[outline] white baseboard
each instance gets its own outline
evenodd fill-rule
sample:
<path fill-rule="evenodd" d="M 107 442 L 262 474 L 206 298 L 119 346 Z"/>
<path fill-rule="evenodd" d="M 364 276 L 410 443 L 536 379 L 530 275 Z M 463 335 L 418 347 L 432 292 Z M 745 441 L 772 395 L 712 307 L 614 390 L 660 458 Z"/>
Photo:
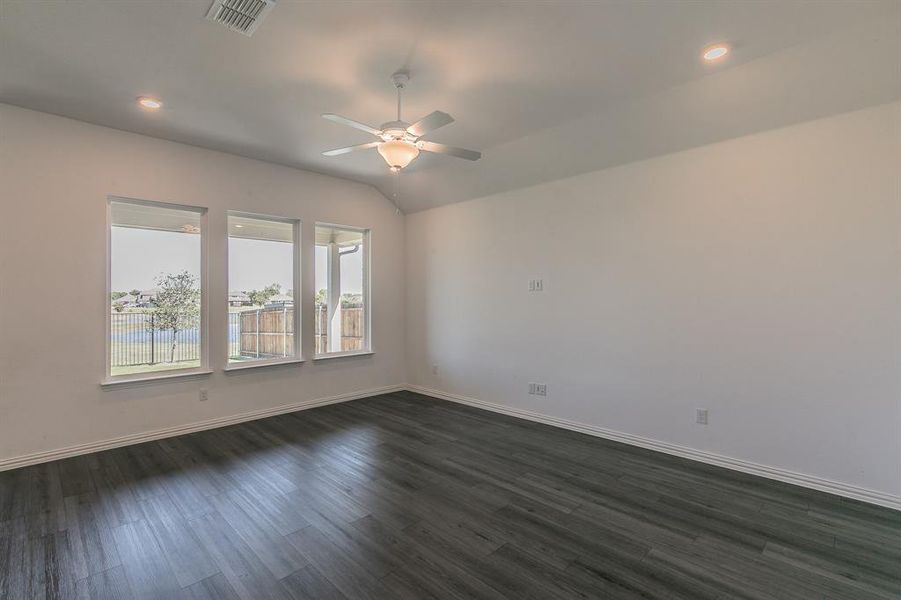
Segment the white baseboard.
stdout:
<path fill-rule="evenodd" d="M 406 385 L 394 385 L 283 405 L 216 418 L 188 424 L 175 426 L 52 450 L 28 454 L 0 460 L 0 471 L 8 470 L 35 464 L 57 460 L 134 444 L 181 435 L 204 430 L 217 428 L 276 415 L 398 391 L 406 389 Z"/>
<path fill-rule="evenodd" d="M 294 403 L 145 432 L 4 459 L 0 459 L 0 471 L 8 470 L 134 444 L 206 430 L 336 403 L 405 390 L 578 432 L 775 480 L 885 507 L 901 510 L 901 496 L 894 495 L 778 468 L 617 431 L 489 402 L 416 385 L 389 386 Z"/>
<path fill-rule="evenodd" d="M 636 446 L 676 456 L 828 493 L 901 511 L 901 497 L 848 484 L 747 461 L 657 440 L 520 409 L 415 385 L 407 384 L 406 390 L 441 399 L 468 405 L 479 408 Z"/>

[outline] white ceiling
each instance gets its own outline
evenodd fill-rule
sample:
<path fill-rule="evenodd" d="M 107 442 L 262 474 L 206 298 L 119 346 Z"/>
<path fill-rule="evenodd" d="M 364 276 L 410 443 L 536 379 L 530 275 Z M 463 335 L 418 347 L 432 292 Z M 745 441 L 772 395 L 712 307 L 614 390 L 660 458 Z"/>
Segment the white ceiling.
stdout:
<path fill-rule="evenodd" d="M 404 119 L 410 122 L 436 109 L 451 113 L 458 121 L 428 136 L 430 140 L 482 150 L 485 158 L 472 164 L 452 157 L 422 154 L 401 176 L 401 207 L 415 210 L 489 194 L 901 97 L 901 3 L 896 0 L 755 1 L 485 2 L 280 1 L 251 39 L 204 19 L 210 0 L 51 1 L 0 0 L 0 101 L 158 137 L 184 142 L 370 183 L 390 196 L 395 185 L 375 150 L 331 158 L 321 156 L 323 150 L 370 141 L 367 134 L 320 119 L 322 112 L 335 112 L 376 126 L 393 118 L 395 97 L 388 76 L 399 68 L 408 68 L 413 78 L 405 95 Z M 736 48 L 722 65 L 703 65 L 698 56 L 702 46 L 724 39 Z M 163 98 L 165 110 L 149 114 L 135 107 L 134 97 L 145 94 Z"/>

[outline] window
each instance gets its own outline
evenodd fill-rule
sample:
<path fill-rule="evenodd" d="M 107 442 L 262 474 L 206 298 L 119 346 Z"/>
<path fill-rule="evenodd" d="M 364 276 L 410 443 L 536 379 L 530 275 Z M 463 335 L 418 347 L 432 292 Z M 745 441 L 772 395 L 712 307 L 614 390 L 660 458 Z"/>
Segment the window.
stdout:
<path fill-rule="evenodd" d="M 332 354 L 350 354 L 370 351 L 369 320 L 369 231 L 329 225 L 317 224 L 315 247 L 315 353 L 320 356 Z"/>
<path fill-rule="evenodd" d="M 298 319 L 299 261 L 299 223 L 295 221 L 230 212 L 228 216 L 228 362 L 230 367 L 283 361 L 300 357 L 299 336 L 295 335 Z"/>
<path fill-rule="evenodd" d="M 109 199 L 109 251 L 107 299 L 109 304 L 107 379 L 133 379 L 168 371 L 190 372 L 207 368 L 204 309 L 205 266 L 204 247 L 205 209 L 170 204 L 120 199 Z"/>

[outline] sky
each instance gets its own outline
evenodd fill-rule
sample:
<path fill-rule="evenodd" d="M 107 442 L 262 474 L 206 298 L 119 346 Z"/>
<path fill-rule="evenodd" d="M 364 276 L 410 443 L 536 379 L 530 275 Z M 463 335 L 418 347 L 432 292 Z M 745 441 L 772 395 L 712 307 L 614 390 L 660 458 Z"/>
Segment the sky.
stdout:
<path fill-rule="evenodd" d="M 256 240 L 230 237 L 228 245 L 229 287 L 229 291 L 245 291 L 261 289 L 273 283 L 280 285 L 283 293 L 293 288 L 293 244 L 287 242 Z"/>
<path fill-rule="evenodd" d="M 355 294 L 362 294 L 362 251 L 346 255 L 342 258 L 341 285 L 342 294 L 350 293 Z M 328 251 L 326 246 L 316 246 L 315 263 L 315 290 L 327 289 L 327 271 Z"/>
<path fill-rule="evenodd" d="M 200 235 L 192 234 L 120 227 L 111 227 L 111 291 L 123 291 L 151 289 L 156 287 L 155 280 L 161 273 L 175 273 L 186 270 L 200 280 Z"/>
<path fill-rule="evenodd" d="M 163 273 L 173 273 L 185 270 L 200 279 L 200 236 L 195 234 L 117 227 L 111 227 L 112 258 L 111 263 L 111 291 L 126 291 L 156 288 L 155 278 Z M 229 237 L 229 291 L 246 291 L 262 288 L 273 283 L 281 285 L 283 293 L 293 287 L 292 266 L 293 260 L 291 243 L 253 240 Z M 362 253 L 358 252 L 342 258 L 342 293 L 362 293 Z M 315 260 L 315 290 L 326 288 L 327 264 L 327 248 L 317 246 Z"/>

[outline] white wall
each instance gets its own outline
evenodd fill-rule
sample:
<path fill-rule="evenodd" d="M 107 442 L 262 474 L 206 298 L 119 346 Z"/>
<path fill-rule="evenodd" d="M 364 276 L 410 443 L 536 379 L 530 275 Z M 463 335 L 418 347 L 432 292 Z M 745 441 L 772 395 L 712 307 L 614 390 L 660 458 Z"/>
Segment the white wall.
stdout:
<path fill-rule="evenodd" d="M 759 134 L 614 168 L 414 214 L 407 217 L 407 374 L 409 383 L 448 393 L 597 426 L 894 495 L 901 495 L 901 120 L 901 104 L 891 104 Z M 548 383 L 547 399 L 526 395 L 529 381 Z M 711 410 L 707 428 L 693 423 L 697 406 Z M 530 278 L 544 278 L 544 293 L 527 293 Z"/>
<path fill-rule="evenodd" d="M 289 404 L 400 384 L 404 381 L 404 328 L 403 219 L 383 196 L 371 187 L 230 155 L 128 133 L 0 104 L 0 423 L 0 461 L 14 457 Z M 302 219 L 303 343 L 306 357 L 312 355 L 313 229 L 316 220 L 372 228 L 373 356 L 223 373 L 226 324 L 224 301 L 226 291 L 226 211 L 233 209 Z M 105 293 L 106 196 L 110 195 L 176 202 L 209 207 L 211 308 L 209 321 L 212 376 L 184 381 L 136 385 L 126 388 L 100 389 L 104 368 L 104 324 L 108 309 Z M 199 402 L 199 388 L 209 388 L 209 401 Z"/>

